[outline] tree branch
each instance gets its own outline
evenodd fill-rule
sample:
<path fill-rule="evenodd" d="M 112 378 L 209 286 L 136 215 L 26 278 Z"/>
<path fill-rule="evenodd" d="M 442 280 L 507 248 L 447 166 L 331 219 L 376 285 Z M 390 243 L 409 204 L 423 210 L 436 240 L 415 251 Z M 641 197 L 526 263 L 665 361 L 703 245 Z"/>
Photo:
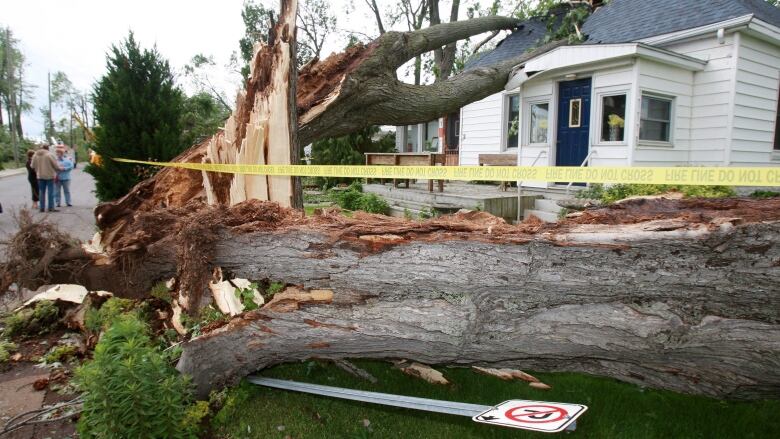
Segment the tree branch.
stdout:
<path fill-rule="evenodd" d="M 395 56 L 390 57 L 396 68 L 413 58 L 454 42 L 489 31 L 513 29 L 521 22 L 516 18 L 496 16 L 489 16 L 451 23 L 440 24 L 416 31 L 403 33 L 403 41 L 399 42 Z M 387 32 L 380 40 L 391 34 Z"/>

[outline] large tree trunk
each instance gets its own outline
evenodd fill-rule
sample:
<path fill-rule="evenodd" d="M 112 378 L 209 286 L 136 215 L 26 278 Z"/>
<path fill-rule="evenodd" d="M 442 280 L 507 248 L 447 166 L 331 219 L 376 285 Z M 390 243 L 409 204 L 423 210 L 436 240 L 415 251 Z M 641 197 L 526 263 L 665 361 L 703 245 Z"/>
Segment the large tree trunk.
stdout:
<path fill-rule="evenodd" d="M 277 296 L 263 308 L 232 320 L 229 324 L 184 344 L 179 369 L 193 377 L 200 395 L 258 369 L 281 362 L 313 358 L 406 358 L 433 364 L 509 366 L 548 371 L 582 371 L 661 388 L 724 397 L 777 397 L 780 385 L 780 202 L 726 201 L 711 202 L 662 202 L 600 210 L 555 226 L 525 225 L 514 227 L 479 212 L 418 223 L 367 215 L 352 219 L 330 214 L 309 219 L 289 212 L 275 212 L 267 206 L 243 207 L 248 212 L 264 212 L 239 227 L 218 231 L 208 266 L 237 277 L 285 282 L 297 287 Z"/>

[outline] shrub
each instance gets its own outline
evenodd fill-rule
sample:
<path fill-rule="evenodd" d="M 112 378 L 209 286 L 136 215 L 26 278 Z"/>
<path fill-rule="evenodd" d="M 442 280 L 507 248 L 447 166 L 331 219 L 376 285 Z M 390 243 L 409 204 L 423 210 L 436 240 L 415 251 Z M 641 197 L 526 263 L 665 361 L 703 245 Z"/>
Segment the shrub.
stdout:
<path fill-rule="evenodd" d="M 760 199 L 767 199 L 771 198 L 780 197 L 780 192 L 771 191 L 763 190 L 756 190 L 750 194 L 750 197 Z"/>
<path fill-rule="evenodd" d="M 11 342 L 4 340 L 0 340 L 0 364 L 7 362 L 10 358 L 10 354 L 17 349 L 17 345 Z"/>
<path fill-rule="evenodd" d="M 51 364 L 57 362 L 62 362 L 66 360 L 76 354 L 77 350 L 76 346 L 70 345 L 61 345 L 54 348 L 47 353 L 42 359 L 43 363 L 47 364 Z"/>
<path fill-rule="evenodd" d="M 382 198 L 375 194 L 364 194 L 362 185 L 359 181 L 355 181 L 345 190 L 330 190 L 331 199 L 343 209 L 352 211 L 357 210 L 361 210 L 369 213 L 386 214 L 389 212 L 389 204 Z"/>
<path fill-rule="evenodd" d="M 58 322 L 59 314 L 59 310 L 53 301 L 43 300 L 37 302 L 34 309 L 26 308 L 7 317 L 4 322 L 6 327 L 5 334 L 10 337 L 22 335 L 28 335 L 42 334 L 48 332 Z"/>
<path fill-rule="evenodd" d="M 126 315 L 116 319 L 103 336 L 95 349 L 94 360 L 76 370 L 76 383 L 84 393 L 83 411 L 78 424 L 78 433 L 83 438 L 184 438 L 195 437 L 197 426 L 189 422 L 198 414 L 190 411 L 191 391 L 189 381 L 177 373 L 162 354 L 152 346 L 145 324 L 132 315 Z M 195 406 L 199 410 L 203 407 Z"/>
<path fill-rule="evenodd" d="M 127 313 L 132 310 L 134 304 L 132 300 L 113 297 L 107 300 L 99 309 L 91 308 L 86 311 L 84 322 L 84 326 L 90 331 L 96 333 L 106 329 L 120 316 Z"/>
<path fill-rule="evenodd" d="M 280 292 L 284 290 L 286 285 L 284 283 L 280 282 L 272 282 L 269 286 L 266 291 L 269 298 L 274 296 L 275 294 Z"/>
<path fill-rule="evenodd" d="M 255 283 L 251 283 L 247 288 L 236 288 L 235 292 L 235 296 L 240 300 L 244 308 L 244 311 L 251 311 L 256 309 L 260 306 L 254 301 L 254 292 L 259 286 Z"/>
<path fill-rule="evenodd" d="M 360 210 L 371 213 L 384 214 L 384 215 L 388 214 L 390 208 L 388 203 L 382 198 L 375 194 L 372 193 L 368 194 L 362 194 L 362 195 L 358 203 L 358 210 Z"/>
<path fill-rule="evenodd" d="M 151 296 L 158 299 L 170 304 L 172 302 L 172 298 L 170 290 L 165 282 L 159 282 L 153 286 L 150 292 Z"/>
<path fill-rule="evenodd" d="M 600 184 L 594 184 L 587 188 L 582 190 L 577 193 L 577 198 L 592 199 L 596 199 L 608 204 L 633 196 L 637 196 L 658 195 L 670 192 L 681 192 L 685 197 L 700 198 L 718 198 L 735 196 L 736 194 L 732 188 L 727 186 L 699 186 L 677 185 L 655 185 L 633 184 L 616 184 L 606 187 Z"/>

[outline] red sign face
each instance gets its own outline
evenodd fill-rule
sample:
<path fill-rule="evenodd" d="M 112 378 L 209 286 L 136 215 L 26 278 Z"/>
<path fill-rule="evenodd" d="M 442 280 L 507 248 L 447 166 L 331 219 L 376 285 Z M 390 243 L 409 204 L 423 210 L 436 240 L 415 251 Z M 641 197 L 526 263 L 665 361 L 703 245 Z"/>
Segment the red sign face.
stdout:
<path fill-rule="evenodd" d="M 526 405 L 509 409 L 505 413 L 505 417 L 516 422 L 527 423 L 541 423 L 556 422 L 566 418 L 568 414 L 566 410 L 560 407 L 545 405 Z"/>

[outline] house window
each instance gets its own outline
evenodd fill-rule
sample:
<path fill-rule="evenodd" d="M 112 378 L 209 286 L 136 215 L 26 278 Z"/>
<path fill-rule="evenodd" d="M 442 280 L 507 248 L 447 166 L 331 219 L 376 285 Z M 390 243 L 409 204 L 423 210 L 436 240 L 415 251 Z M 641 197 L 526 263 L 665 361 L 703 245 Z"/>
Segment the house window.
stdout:
<path fill-rule="evenodd" d="M 512 95 L 507 97 L 507 107 L 508 105 L 507 116 L 508 114 L 506 125 L 507 134 L 506 139 L 506 149 L 518 147 L 519 134 L 518 136 L 519 128 L 519 102 L 520 100 L 519 95 Z"/>
<path fill-rule="evenodd" d="M 640 127 L 640 140 L 664 142 L 670 142 L 672 103 L 672 99 L 644 95 L 642 99 Z"/>
<path fill-rule="evenodd" d="M 601 135 L 601 141 L 610 142 L 617 142 L 624 141 L 626 104 L 627 98 L 625 94 L 620 95 L 604 96 L 602 99 L 602 112 Z"/>
<path fill-rule="evenodd" d="M 538 103 L 530 105 L 530 143 L 547 143 L 548 135 L 548 121 L 549 103 Z"/>
<path fill-rule="evenodd" d="M 581 115 L 582 99 L 570 99 L 569 118 L 569 128 L 579 128 L 581 125 Z"/>

